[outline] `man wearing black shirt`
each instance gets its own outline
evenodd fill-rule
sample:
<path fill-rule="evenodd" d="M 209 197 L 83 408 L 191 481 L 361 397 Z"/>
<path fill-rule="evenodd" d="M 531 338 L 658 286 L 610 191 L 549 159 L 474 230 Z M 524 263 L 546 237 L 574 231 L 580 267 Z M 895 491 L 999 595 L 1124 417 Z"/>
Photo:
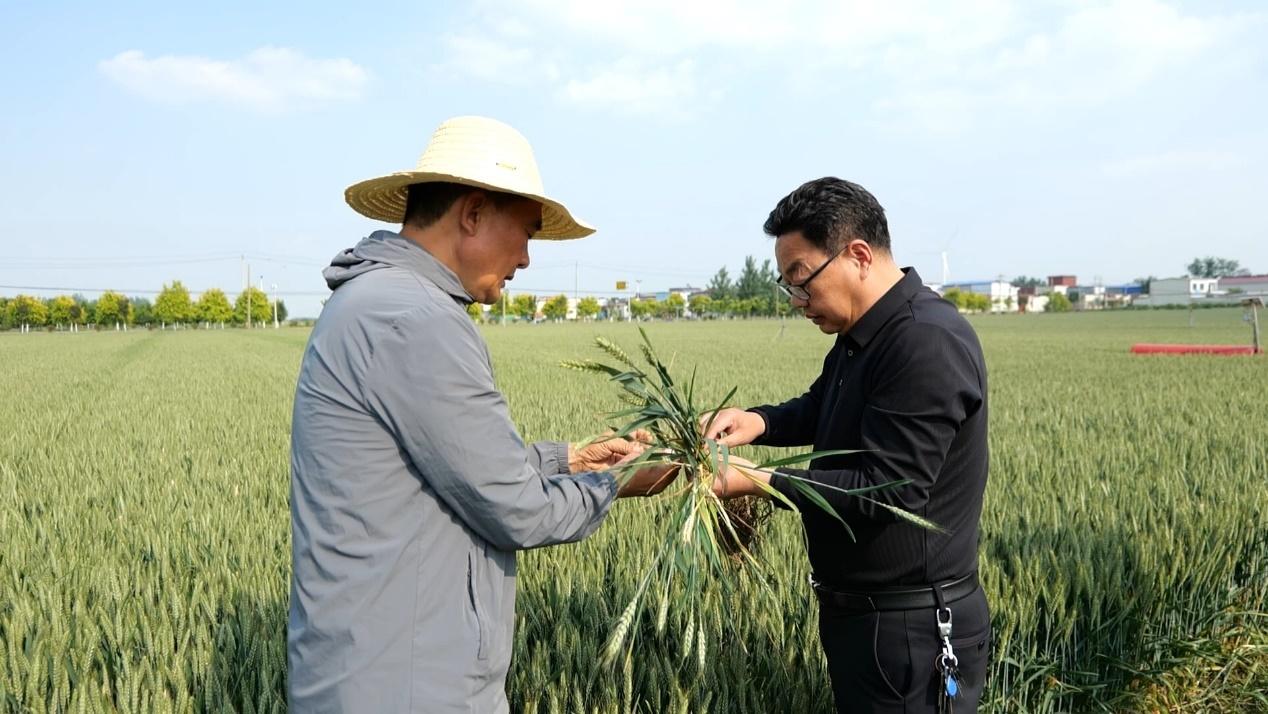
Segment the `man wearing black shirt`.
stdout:
<path fill-rule="evenodd" d="M 976 711 L 987 669 L 991 635 L 988 606 L 977 580 L 979 521 L 988 469 L 986 368 L 975 332 L 955 307 L 924 286 L 917 272 L 894 263 L 884 210 L 870 193 L 856 184 L 830 177 L 806 183 L 779 202 L 764 225 L 774 238 L 782 291 L 825 333 L 838 335 L 820 374 L 806 393 L 782 404 L 720 411 L 705 435 L 727 445 L 812 446 L 817 450 L 860 449 L 859 453 L 817 459 L 808 470 L 785 469 L 769 478 L 769 484 L 799 507 L 805 525 L 814 590 L 820 601 L 820 629 L 838 712 L 946 712 L 948 700 L 957 714 Z M 901 519 L 880 505 L 836 491 L 895 482 L 903 484 L 869 493 L 868 497 L 935 522 L 941 530 L 924 529 Z M 733 469 L 719 483 L 726 496 L 766 495 L 761 486 Z M 791 480 L 810 483 L 851 527 L 853 539 L 834 517 L 810 502 Z"/>

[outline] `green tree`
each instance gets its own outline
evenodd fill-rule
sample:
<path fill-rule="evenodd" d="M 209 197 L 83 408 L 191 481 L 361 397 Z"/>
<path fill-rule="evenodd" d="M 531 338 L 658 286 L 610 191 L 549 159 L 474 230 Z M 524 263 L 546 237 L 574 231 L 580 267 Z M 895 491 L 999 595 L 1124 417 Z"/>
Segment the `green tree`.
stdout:
<path fill-rule="evenodd" d="M 93 318 L 96 324 L 107 327 L 111 326 L 132 324 L 133 316 L 130 302 L 124 295 L 111 291 L 107 291 L 100 296 L 94 305 Z"/>
<path fill-rule="evenodd" d="M 48 309 L 44 302 L 35 297 L 27 295 L 18 295 L 7 303 L 6 310 L 9 324 L 15 327 L 26 325 L 34 327 L 42 326 L 48 321 L 49 313 Z"/>
<path fill-rule="evenodd" d="M 164 285 L 155 302 L 154 309 L 154 316 L 161 324 L 184 324 L 192 321 L 195 316 L 189 293 L 180 281 L 174 281 L 170 284 Z"/>
<path fill-rule="evenodd" d="M 667 315 L 671 317 L 679 318 L 683 316 L 683 312 L 686 307 L 687 303 L 680 293 L 670 293 L 664 303 L 664 308 Z"/>
<path fill-rule="evenodd" d="M 12 329 L 13 326 L 9 320 L 8 311 L 8 306 L 11 300 L 0 295 L 0 329 L 5 330 Z"/>
<path fill-rule="evenodd" d="M 205 291 L 201 294 L 194 308 L 196 320 L 210 324 L 221 324 L 232 321 L 234 317 L 234 310 L 223 290 L 213 288 Z"/>
<path fill-rule="evenodd" d="M 1188 272 L 1192 277 L 1207 278 L 1215 278 L 1219 277 L 1249 275 L 1250 271 L 1241 267 L 1238 260 L 1210 256 L 1202 258 L 1195 258 L 1187 267 Z"/>
<path fill-rule="evenodd" d="M 727 270 L 726 267 L 721 267 L 710 281 L 707 290 L 710 296 L 715 300 L 723 300 L 734 296 L 735 289 Z"/>
<path fill-rule="evenodd" d="M 74 306 L 71 311 L 71 323 L 77 325 L 86 325 L 92 322 L 92 304 L 82 295 L 76 294 L 71 297 L 74 302 Z"/>
<path fill-rule="evenodd" d="M 75 303 L 74 299 L 66 295 L 60 295 L 49 300 L 47 304 L 48 310 L 48 322 L 58 327 L 66 327 L 72 323 L 72 313 L 75 307 Z"/>
<path fill-rule="evenodd" d="M 1011 281 L 1012 286 L 1020 288 L 1037 288 L 1046 285 L 1046 281 L 1037 277 L 1018 276 Z"/>
<path fill-rule="evenodd" d="M 284 300 L 279 298 L 275 302 L 275 307 L 278 323 L 284 323 L 288 318 L 288 310 Z"/>
<path fill-rule="evenodd" d="M 489 306 L 489 315 L 491 319 L 500 321 L 503 318 L 505 310 L 505 316 L 513 318 L 515 314 L 513 304 L 512 306 L 509 294 L 505 294 L 497 302 Z"/>
<path fill-rule="evenodd" d="M 576 310 L 578 317 L 582 319 L 593 319 L 600 311 L 600 306 L 598 300 L 591 296 L 579 300 Z"/>
<path fill-rule="evenodd" d="M 568 300 L 565 295 L 561 294 L 552 298 L 545 303 L 542 308 L 543 315 L 546 319 L 558 321 L 565 318 L 568 311 Z"/>
<path fill-rule="evenodd" d="M 772 298 L 772 312 L 775 316 L 784 317 L 792 313 L 792 307 L 789 301 L 781 294 Z"/>
<path fill-rule="evenodd" d="M 535 319 L 537 310 L 535 297 L 530 294 L 522 294 L 514 297 L 512 301 L 513 308 L 510 314 L 517 316 L 523 319 L 530 320 Z"/>
<path fill-rule="evenodd" d="M 1146 295 L 1150 294 L 1150 283 L 1158 279 L 1156 276 L 1150 275 L 1151 276 L 1136 278 L 1133 283 L 1142 287 L 1142 294 Z"/>
<path fill-rule="evenodd" d="M 1070 311 L 1073 306 L 1071 301 L 1065 294 L 1054 292 L 1048 295 L 1048 301 L 1044 311 L 1057 313 Z"/>
<path fill-rule="evenodd" d="M 714 301 L 708 294 L 701 294 L 692 295 L 688 303 L 690 309 L 693 314 L 697 316 L 703 316 L 711 313 Z"/>
<path fill-rule="evenodd" d="M 639 300 L 632 300 L 630 304 L 630 312 L 632 317 L 636 319 L 646 319 L 657 314 L 659 306 L 659 302 L 653 298 L 648 298 Z"/>
<path fill-rule="evenodd" d="M 991 302 L 989 296 L 977 293 L 970 293 L 966 295 L 966 305 L 969 310 L 975 312 L 986 312 L 990 310 L 991 306 Z"/>
<path fill-rule="evenodd" d="M 154 324 L 155 320 L 154 309 L 153 305 L 148 299 L 140 297 L 130 299 L 130 304 L 133 317 L 133 323 L 142 326 L 148 326 Z"/>
<path fill-rule="evenodd" d="M 769 259 L 764 263 L 762 267 L 758 268 L 756 261 L 751 255 L 746 257 L 743 269 L 736 283 L 735 295 L 742 300 L 749 300 L 766 296 L 770 294 L 770 288 L 773 281 L 770 275 Z"/>
<path fill-rule="evenodd" d="M 235 303 L 233 319 L 236 324 L 246 324 L 248 316 L 248 304 L 250 323 L 254 326 L 272 322 L 272 308 L 267 296 L 263 291 L 251 286 L 237 296 Z"/>
<path fill-rule="evenodd" d="M 475 322 L 481 322 L 484 316 L 483 307 L 479 302 L 472 302 L 466 306 L 466 311 L 469 317 Z"/>

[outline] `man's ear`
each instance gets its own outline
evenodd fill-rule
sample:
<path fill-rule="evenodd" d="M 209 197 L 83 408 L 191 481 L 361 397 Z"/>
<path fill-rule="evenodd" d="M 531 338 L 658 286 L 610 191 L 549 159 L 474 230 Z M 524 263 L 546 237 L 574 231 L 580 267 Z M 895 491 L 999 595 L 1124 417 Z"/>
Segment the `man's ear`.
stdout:
<path fill-rule="evenodd" d="M 487 193 L 477 190 L 468 193 L 459 198 L 455 205 L 457 213 L 459 228 L 463 236 L 474 235 L 477 231 L 481 221 L 485 220 L 490 199 Z"/>
<path fill-rule="evenodd" d="M 847 255 L 858 263 L 860 272 L 860 279 L 866 279 L 869 273 L 874 257 L 871 246 L 865 241 L 857 239 L 850 242 L 845 251 Z"/>

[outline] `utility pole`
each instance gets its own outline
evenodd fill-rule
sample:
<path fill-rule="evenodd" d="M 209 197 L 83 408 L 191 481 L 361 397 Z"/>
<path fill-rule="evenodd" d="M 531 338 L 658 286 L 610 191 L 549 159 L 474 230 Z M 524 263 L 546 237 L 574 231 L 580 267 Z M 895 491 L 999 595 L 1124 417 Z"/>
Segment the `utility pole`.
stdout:
<path fill-rule="evenodd" d="M 244 288 L 243 293 L 246 318 L 246 327 L 249 329 L 251 325 L 250 296 L 249 291 L 251 282 L 250 277 L 250 270 L 249 265 L 245 261 L 245 257 L 242 256 L 244 271 Z"/>
<path fill-rule="evenodd" d="M 1258 314 L 1258 308 L 1264 304 L 1262 298 L 1249 298 L 1242 303 L 1247 309 L 1249 313 L 1247 317 L 1252 326 L 1252 338 L 1253 354 L 1262 354 L 1261 335 Z"/>

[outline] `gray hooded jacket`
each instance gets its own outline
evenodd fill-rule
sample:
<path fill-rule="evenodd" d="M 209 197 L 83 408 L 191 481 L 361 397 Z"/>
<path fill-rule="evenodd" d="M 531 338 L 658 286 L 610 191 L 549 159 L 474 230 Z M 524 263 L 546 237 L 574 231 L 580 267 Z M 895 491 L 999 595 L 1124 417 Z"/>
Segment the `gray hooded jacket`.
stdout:
<path fill-rule="evenodd" d="M 291 464 L 292 582 L 288 628 L 288 695 L 292 712 L 360 712 L 493 713 L 506 711 L 505 682 L 513 642 L 516 550 L 579 540 L 596 530 L 617 492 L 615 480 L 607 473 L 568 475 L 567 444 L 547 442 L 526 446 L 517 435 L 502 394 L 495 388 L 487 347 L 463 308 L 472 301 L 454 274 L 417 245 L 390 231 L 378 231 L 335 258 L 324 274 L 333 291 L 314 329 L 303 356 L 293 410 Z"/>

